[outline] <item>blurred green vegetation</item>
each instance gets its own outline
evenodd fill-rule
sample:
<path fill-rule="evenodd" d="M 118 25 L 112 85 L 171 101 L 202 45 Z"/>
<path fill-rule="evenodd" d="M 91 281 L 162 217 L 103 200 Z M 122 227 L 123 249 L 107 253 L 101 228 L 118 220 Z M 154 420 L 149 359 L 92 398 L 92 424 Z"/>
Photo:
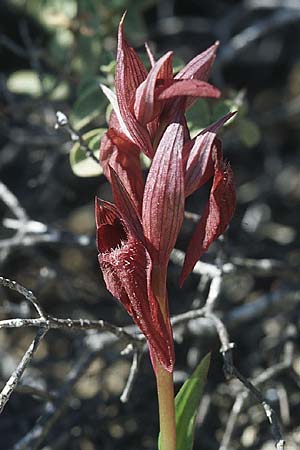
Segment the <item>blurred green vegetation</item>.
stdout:
<path fill-rule="evenodd" d="M 136 0 L 12 0 L 12 4 L 42 25 L 47 35 L 46 46 L 32 50 L 38 50 L 39 65 L 26 70 L 19 70 L 11 73 L 7 80 L 7 87 L 10 92 L 30 96 L 35 99 L 44 98 L 65 109 L 75 129 L 82 130 L 84 138 L 96 154 L 100 139 L 99 128 L 105 126 L 111 110 L 99 86 L 102 83 L 113 88 L 118 24 L 123 13 L 127 10 L 125 29 L 129 41 L 139 45 L 147 39 L 145 19 L 145 12 L 156 4 L 157 0 L 142 1 Z M 188 113 L 188 121 L 192 136 L 230 111 L 238 111 L 237 116 L 226 125 L 233 123 L 235 136 L 246 147 L 255 147 L 260 139 L 260 131 L 256 124 L 247 117 L 247 108 L 244 92 L 230 92 L 223 98 L 219 100 L 198 100 Z M 77 142 L 70 152 L 70 162 L 75 174 L 79 176 L 97 176 L 102 172 L 95 169 L 95 162 L 84 161 L 87 157 Z M 184 63 L 176 57 L 176 48 L 174 50 L 176 72 Z M 141 58 L 146 62 L 146 52 L 142 52 Z"/>
<path fill-rule="evenodd" d="M 105 109 L 106 101 L 98 86 L 101 81 L 112 85 L 114 67 L 112 63 L 115 57 L 115 53 L 118 23 L 123 13 L 127 10 L 126 27 L 129 37 L 136 41 L 143 42 L 145 38 L 145 26 L 143 14 L 146 9 L 155 4 L 155 0 L 147 0 L 142 2 L 135 0 L 12 0 L 13 4 L 20 10 L 25 12 L 42 24 L 49 34 L 48 44 L 40 56 L 43 63 L 42 84 L 42 90 L 40 84 L 40 75 L 34 70 L 21 71 L 13 73 L 8 80 L 8 88 L 15 93 L 25 93 L 37 97 L 43 93 L 49 94 L 50 99 L 74 99 L 71 114 L 71 119 L 77 129 L 81 128 L 86 125 L 101 113 Z"/>

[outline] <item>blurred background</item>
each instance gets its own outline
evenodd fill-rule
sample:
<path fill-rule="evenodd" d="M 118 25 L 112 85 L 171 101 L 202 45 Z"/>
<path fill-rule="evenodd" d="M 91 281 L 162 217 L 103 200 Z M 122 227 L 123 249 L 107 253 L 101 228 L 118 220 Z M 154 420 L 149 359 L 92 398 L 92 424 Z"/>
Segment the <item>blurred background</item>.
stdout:
<path fill-rule="evenodd" d="M 100 82 L 113 86 L 117 28 L 121 15 L 127 10 L 125 28 L 128 39 L 145 61 L 144 41 L 148 42 L 157 57 L 169 50 L 174 51 L 177 68 L 219 39 L 220 47 L 210 81 L 223 91 L 219 101 L 199 100 L 189 115 L 189 123 L 194 133 L 230 110 L 238 110 L 237 119 L 222 131 L 225 155 L 234 170 L 238 199 L 237 211 L 225 238 L 213 245 L 203 260 L 213 264 L 220 259 L 234 268 L 224 279 L 217 311 L 224 320 L 232 341 L 236 343 L 234 355 L 236 365 L 244 375 L 254 380 L 265 374 L 257 384 L 280 417 L 289 450 L 296 450 L 300 444 L 300 358 L 299 349 L 300 307 L 299 271 L 300 263 L 299 229 L 300 199 L 300 0 L 184 0 L 9 0 L 1 0 L 0 35 L 0 275 L 16 280 L 33 290 L 46 311 L 56 317 L 103 319 L 120 326 L 131 324 L 129 317 L 105 289 L 97 262 L 93 205 L 95 195 L 110 200 L 110 190 L 97 164 L 75 144 L 65 129 L 55 130 L 56 111 L 63 111 L 96 155 L 109 111 L 106 100 L 99 87 Z M 58 330 L 49 332 L 0 418 L 0 448 L 16 450 L 27 449 L 75 450 L 156 449 L 158 428 L 155 383 L 148 356 L 144 355 L 128 403 L 119 402 L 131 366 L 131 355 L 120 355 L 122 347 L 116 342 L 95 353 L 90 349 L 102 340 L 94 333 L 65 332 Z M 197 426 L 195 448 L 205 450 L 265 450 L 273 448 L 271 432 L 262 408 L 247 397 L 235 416 L 230 412 L 242 388 L 236 380 L 225 381 L 217 334 L 208 323 L 199 321 L 179 329 L 176 346 L 176 390 L 190 374 L 203 355 L 212 350 L 212 363 Z M 202 306 L 207 296 L 208 278 L 197 274 L 191 276 L 181 291 L 177 285 L 180 268 L 175 261 L 169 265 L 170 312 L 175 315 Z M 0 330 L 0 382 L 2 388 L 35 335 L 30 329 Z M 22 297 L 1 287 L 0 320 L 15 317 L 32 317 L 34 313 Z M 183 251 L 193 226 L 192 220 L 186 220 L 177 247 Z M 189 211 L 200 215 L 199 202 L 191 199 L 188 204 Z M 85 361 L 81 360 L 90 350 L 92 355 Z M 37 438 L 39 424 L 44 431 Z"/>

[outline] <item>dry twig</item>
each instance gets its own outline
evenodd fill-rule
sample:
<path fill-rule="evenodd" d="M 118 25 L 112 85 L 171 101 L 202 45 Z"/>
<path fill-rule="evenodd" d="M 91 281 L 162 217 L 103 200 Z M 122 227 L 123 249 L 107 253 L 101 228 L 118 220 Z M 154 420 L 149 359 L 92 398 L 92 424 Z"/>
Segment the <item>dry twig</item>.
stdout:
<path fill-rule="evenodd" d="M 0 399 L 1 411 L 12 393 L 16 388 L 25 369 L 30 362 L 40 341 L 50 329 L 77 330 L 93 330 L 102 332 L 101 339 L 97 338 L 93 344 L 93 336 L 87 336 L 86 343 L 90 349 L 91 355 L 94 355 L 105 346 L 111 344 L 117 339 L 121 339 L 125 345 L 130 345 L 133 350 L 133 360 L 128 380 L 121 396 L 121 401 L 126 402 L 129 396 L 137 374 L 139 363 L 143 350 L 145 339 L 139 332 L 135 326 L 125 327 L 117 327 L 101 320 L 71 319 L 60 319 L 47 315 L 32 292 L 16 282 L 0 277 L 0 284 L 16 291 L 23 295 L 34 307 L 38 313 L 38 318 L 21 318 L 9 319 L 0 321 L 0 328 L 38 327 L 38 333 L 19 365 L 4 387 Z M 225 373 L 227 377 L 236 377 L 247 390 L 239 395 L 233 407 L 221 445 L 220 449 L 225 450 L 228 445 L 238 416 L 249 393 L 261 404 L 271 425 L 271 430 L 278 450 L 284 448 L 284 441 L 282 437 L 277 416 L 255 385 L 260 384 L 263 377 L 252 382 L 246 379 L 236 368 L 233 363 L 232 350 L 234 344 L 230 342 L 228 331 L 221 318 L 216 315 L 214 310 L 221 291 L 223 276 L 222 270 L 209 264 L 201 263 L 204 268 L 211 278 L 210 288 L 204 308 L 185 313 L 172 318 L 172 325 L 176 327 L 202 317 L 210 321 L 217 331 L 221 344 L 221 352 L 223 356 Z M 25 449 L 28 442 L 41 442 L 58 416 L 62 413 L 64 402 L 60 401 L 58 413 L 52 406 L 41 421 L 47 423 L 46 431 L 41 428 L 40 422 L 15 446 L 14 450 Z M 288 366 L 290 359 L 263 373 L 268 377 L 272 376 Z"/>
<path fill-rule="evenodd" d="M 232 351 L 235 346 L 234 342 L 230 342 L 229 334 L 225 325 L 221 319 L 214 312 L 215 306 L 221 292 L 223 273 L 222 268 L 218 268 L 209 264 L 199 262 L 196 266 L 198 265 L 197 271 L 203 269 L 205 274 L 211 276 L 211 280 L 209 292 L 204 306 L 196 311 L 191 311 L 173 319 L 172 324 L 174 325 L 179 323 L 183 320 L 190 320 L 200 316 L 209 319 L 213 323 L 219 337 L 221 345 L 220 351 L 223 357 L 224 365 L 224 371 L 226 378 L 235 377 L 240 381 L 246 390 L 236 400 L 219 450 L 227 450 L 230 440 L 236 419 L 244 403 L 245 398 L 250 393 L 254 398 L 264 409 L 267 418 L 270 424 L 273 437 L 275 444 L 277 450 L 284 450 L 284 439 L 283 439 L 278 418 L 275 412 L 264 398 L 260 391 L 245 377 L 238 371 L 233 362 L 233 356 Z M 291 365 L 291 356 L 283 364 L 279 364 L 274 371 L 273 367 L 267 372 L 269 377 L 273 374 L 277 373 L 278 370 L 282 370 Z M 253 260 L 250 266 L 260 269 L 273 271 L 274 263 L 253 264 Z M 176 251 L 174 259 L 179 262 L 181 256 L 180 252 Z M 228 271 L 234 270 L 233 264 L 229 269 L 228 264 L 224 264 Z"/>
<path fill-rule="evenodd" d="M 90 149 L 88 145 L 80 132 L 76 130 L 70 122 L 68 118 L 63 112 L 59 111 L 56 112 L 56 117 L 57 121 L 55 127 L 57 129 L 61 128 L 65 128 L 68 132 L 73 142 L 79 142 L 80 146 L 87 156 L 91 158 L 95 161 L 95 163 L 99 164 L 99 159 L 95 156 L 94 152 Z"/>

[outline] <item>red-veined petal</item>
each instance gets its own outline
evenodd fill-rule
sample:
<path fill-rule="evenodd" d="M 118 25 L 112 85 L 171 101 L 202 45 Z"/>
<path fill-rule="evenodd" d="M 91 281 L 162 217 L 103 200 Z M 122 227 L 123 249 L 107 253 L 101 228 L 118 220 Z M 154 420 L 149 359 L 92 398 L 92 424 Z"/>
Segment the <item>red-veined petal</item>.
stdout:
<path fill-rule="evenodd" d="M 214 165 L 212 159 L 212 151 L 217 131 L 236 113 L 229 113 L 202 131 L 191 141 L 184 146 L 183 153 L 183 162 L 185 177 L 185 195 L 188 196 L 205 183 L 213 176 L 214 170 Z"/>
<path fill-rule="evenodd" d="M 119 108 L 122 119 L 128 131 L 128 135 L 134 144 L 149 157 L 153 156 L 153 150 L 147 128 L 138 122 L 134 115 L 132 107 L 135 95 L 135 92 L 139 85 L 143 82 L 147 75 L 147 72 L 133 48 L 129 46 L 124 36 L 123 27 L 124 15 L 119 25 L 118 42 L 117 56 L 115 76 L 116 90 L 116 94 Z"/>
<path fill-rule="evenodd" d="M 183 132 L 183 126 L 178 123 L 171 123 L 167 128 L 159 144 L 152 162 L 147 178 L 144 191 L 142 220 L 145 236 L 148 242 L 149 249 L 154 265 L 165 267 L 169 259 L 170 254 L 174 246 L 182 223 L 184 211 L 184 186 L 182 162 Z"/>
<path fill-rule="evenodd" d="M 169 86 L 160 93 L 158 97 L 160 100 L 164 100 L 179 96 L 203 97 L 219 98 L 221 94 L 219 90 L 210 84 L 206 82 L 193 79 L 183 79 L 181 80 L 173 80 Z"/>
<path fill-rule="evenodd" d="M 119 127 L 119 125 L 114 112 L 112 112 L 110 120 L 110 127 L 108 131 L 101 139 L 99 160 L 105 175 L 110 182 L 111 180 L 109 166 L 110 165 L 118 175 L 140 213 L 141 213 L 142 200 L 144 188 L 144 183 L 140 160 L 140 151 L 127 137 L 114 127 Z"/>
<path fill-rule="evenodd" d="M 167 370 L 172 371 L 174 364 L 174 355 L 172 334 L 168 325 L 164 320 L 158 302 L 152 293 L 149 299 L 149 282 L 151 271 L 151 260 L 146 248 L 131 231 L 123 217 L 119 213 L 115 206 L 107 202 L 96 200 L 97 241 L 99 252 L 98 258 L 107 289 L 121 302 L 147 339 L 151 352 Z"/>
<path fill-rule="evenodd" d="M 209 77 L 213 63 L 215 59 L 217 50 L 220 42 L 217 42 L 200 54 L 195 57 L 188 63 L 186 65 L 175 77 L 177 79 L 187 79 L 191 78 L 200 80 L 207 81 Z"/>
<path fill-rule="evenodd" d="M 126 89 L 122 93 L 128 106 L 131 102 L 132 98 L 135 91 L 138 87 L 146 78 L 148 73 L 144 65 L 135 51 L 128 43 L 124 35 L 124 25 L 125 13 L 120 21 L 118 33 L 117 63 L 116 74 L 119 81 L 121 81 L 121 87 Z M 116 79 L 116 85 L 118 84 Z M 118 85 L 116 90 L 118 91 Z"/>
<path fill-rule="evenodd" d="M 122 215 L 126 222 L 128 227 L 133 234 L 138 237 L 141 242 L 144 242 L 143 227 L 142 229 L 141 219 L 139 211 L 136 207 L 134 202 L 130 196 L 129 192 L 126 189 L 118 175 L 115 171 L 112 166 L 110 166 L 111 184 L 113 192 L 114 201 L 116 206 L 118 210 Z"/>
<path fill-rule="evenodd" d="M 158 79 L 165 79 L 168 77 L 172 78 L 172 59 L 173 53 L 169 52 L 161 57 L 153 66 L 144 82 L 137 88 L 135 96 L 134 110 L 136 118 L 140 123 L 145 124 L 151 122 L 158 113 L 157 108 L 157 100 L 159 100 L 155 98 L 155 89 L 156 83 Z"/>
<path fill-rule="evenodd" d="M 220 236 L 226 229 L 233 215 L 235 209 L 236 199 L 232 172 L 230 166 L 224 163 L 220 156 L 221 150 L 215 156 L 214 178 L 208 202 L 192 236 L 187 250 L 179 284 L 181 286 L 187 277 L 192 272 L 194 266 L 203 253 L 207 251 L 212 242 Z"/>

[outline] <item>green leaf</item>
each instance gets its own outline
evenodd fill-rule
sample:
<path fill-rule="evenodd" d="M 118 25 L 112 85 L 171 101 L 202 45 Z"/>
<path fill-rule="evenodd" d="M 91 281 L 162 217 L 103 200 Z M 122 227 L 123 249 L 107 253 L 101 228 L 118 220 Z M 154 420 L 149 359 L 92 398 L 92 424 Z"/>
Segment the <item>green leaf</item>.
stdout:
<path fill-rule="evenodd" d="M 193 446 L 196 418 L 198 410 L 202 397 L 210 362 L 210 354 L 207 354 L 202 360 L 195 370 L 191 377 L 187 379 L 177 394 L 175 399 L 176 419 L 177 446 L 177 450 L 192 450 Z M 161 448 L 160 441 L 159 438 L 158 446 L 159 450 L 166 450 Z"/>
<path fill-rule="evenodd" d="M 39 78 L 36 72 L 29 70 L 21 70 L 17 71 L 10 75 L 7 81 L 7 86 L 10 91 L 16 94 L 25 94 L 30 95 L 34 97 L 37 97 L 41 95 L 41 87 Z"/>
<path fill-rule="evenodd" d="M 86 152 L 85 152 L 77 141 L 73 146 L 70 152 L 70 163 L 72 170 L 74 174 L 80 177 L 93 177 L 101 175 L 103 171 L 100 165 L 95 162 L 91 157 L 87 156 Z M 99 153 L 100 141 L 102 136 L 107 131 L 104 129 L 98 128 L 89 131 L 82 136 L 85 142 L 95 155 L 98 159 Z"/>
<path fill-rule="evenodd" d="M 204 99 L 198 99 L 192 107 L 186 113 L 188 125 L 192 133 L 192 134 L 196 134 L 203 129 L 210 125 L 211 121 L 211 116 L 208 102 Z"/>
<path fill-rule="evenodd" d="M 244 98 L 246 93 L 242 90 L 231 93 L 228 98 L 220 100 L 213 105 L 211 118 L 213 123 L 221 117 L 225 115 L 230 112 L 239 112 L 225 123 L 225 127 L 238 119 L 236 118 L 246 114 L 245 107 L 245 102 Z"/>
<path fill-rule="evenodd" d="M 228 100 L 218 102 L 213 108 L 212 113 L 212 122 L 214 122 L 216 121 L 221 117 L 229 113 L 230 112 L 234 112 L 232 111 L 237 109 L 232 105 L 232 102 Z"/>
<path fill-rule="evenodd" d="M 196 418 L 198 410 L 203 393 L 205 384 L 210 362 L 210 354 L 207 354 L 202 360 L 195 370 L 191 377 L 187 380 L 185 382 L 176 396 L 175 400 L 176 418 L 177 446 L 177 450 L 192 450 L 193 444 Z"/>
<path fill-rule="evenodd" d="M 80 86 L 77 99 L 72 109 L 71 118 L 72 122 L 77 130 L 85 126 L 93 120 L 97 116 L 104 112 L 104 106 L 106 102 L 105 96 L 103 95 L 99 85 L 100 78 L 96 77 L 84 79 Z"/>
<path fill-rule="evenodd" d="M 252 121 L 248 119 L 244 118 L 239 120 L 237 130 L 240 140 L 246 147 L 251 148 L 256 146 L 259 142 L 261 138 L 261 133 L 259 127 Z"/>
<path fill-rule="evenodd" d="M 144 153 L 141 152 L 140 154 L 140 158 L 141 164 L 142 169 L 149 169 L 151 165 L 151 159 L 147 157 Z"/>
<path fill-rule="evenodd" d="M 9 91 L 15 94 L 28 95 L 37 98 L 44 94 L 49 95 L 49 99 L 54 101 L 59 100 L 65 99 L 68 94 L 68 85 L 64 82 L 56 84 L 56 81 L 54 76 L 50 74 L 44 73 L 41 80 L 38 75 L 35 71 L 31 70 L 21 70 L 13 73 L 8 77 L 7 83 L 7 87 Z"/>

